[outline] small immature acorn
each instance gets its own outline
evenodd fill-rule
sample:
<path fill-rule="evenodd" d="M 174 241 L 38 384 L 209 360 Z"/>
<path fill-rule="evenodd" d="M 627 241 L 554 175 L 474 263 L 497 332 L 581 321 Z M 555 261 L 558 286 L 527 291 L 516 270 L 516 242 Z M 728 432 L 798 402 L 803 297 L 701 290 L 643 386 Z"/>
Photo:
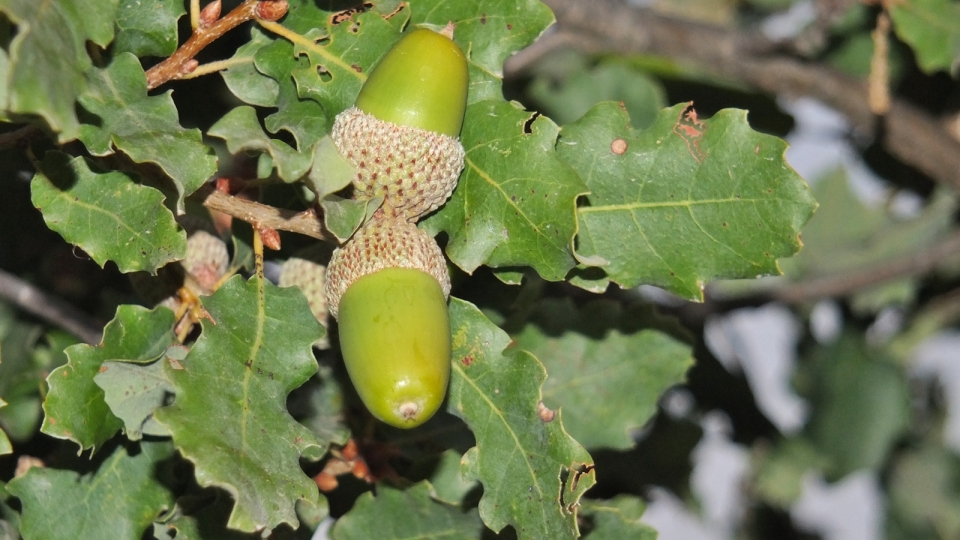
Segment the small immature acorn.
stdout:
<path fill-rule="evenodd" d="M 434 239 L 402 218 L 379 217 L 372 220 L 362 227 L 347 244 L 335 251 L 327 270 L 326 292 L 329 312 L 338 318 L 341 350 L 349 375 L 361 399 L 375 417 L 395 427 L 413 428 L 428 420 L 439 408 L 446 392 L 450 369 L 451 342 L 446 300 L 450 287 L 445 260 Z"/>
<path fill-rule="evenodd" d="M 384 197 L 384 214 L 413 221 L 442 205 L 452 193 L 464 164 L 464 150 L 458 139 L 465 111 L 468 80 L 466 58 L 452 38 L 452 24 L 443 33 L 421 28 L 408 33 L 388 52 L 371 73 L 353 107 L 339 114 L 332 129 L 332 137 L 340 153 L 357 168 L 354 185 L 358 198 Z"/>

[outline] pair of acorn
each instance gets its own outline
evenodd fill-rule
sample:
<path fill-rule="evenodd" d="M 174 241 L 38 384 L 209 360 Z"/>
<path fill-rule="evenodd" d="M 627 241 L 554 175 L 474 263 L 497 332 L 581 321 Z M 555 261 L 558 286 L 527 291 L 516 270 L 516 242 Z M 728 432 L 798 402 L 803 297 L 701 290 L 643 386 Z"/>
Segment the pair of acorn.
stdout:
<path fill-rule="evenodd" d="M 452 193 L 464 163 L 464 151 L 459 139 L 466 102 L 468 72 L 464 54 L 452 39 L 452 24 L 441 33 L 419 28 L 406 35 L 389 51 L 371 73 L 353 107 L 338 115 L 331 134 L 339 152 L 355 167 L 354 197 L 360 200 L 383 196 L 384 203 L 371 220 L 334 252 L 327 270 L 325 287 L 329 312 L 338 320 L 341 351 L 350 377 L 362 401 L 374 416 L 388 424 L 405 429 L 417 426 L 431 418 L 444 399 L 450 374 L 451 337 L 446 302 L 451 287 L 445 260 L 436 240 L 415 226 L 418 218 L 440 207 Z"/>

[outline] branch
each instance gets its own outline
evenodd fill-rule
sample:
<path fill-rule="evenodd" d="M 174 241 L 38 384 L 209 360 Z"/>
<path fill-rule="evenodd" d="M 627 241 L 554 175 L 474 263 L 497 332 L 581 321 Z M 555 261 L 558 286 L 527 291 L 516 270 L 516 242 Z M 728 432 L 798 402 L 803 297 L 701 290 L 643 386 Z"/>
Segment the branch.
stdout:
<path fill-rule="evenodd" d="M 197 199 L 208 208 L 219 211 L 247 222 L 254 226 L 297 233 L 321 240 L 332 241 L 330 237 L 324 233 L 319 219 L 313 210 L 298 212 L 274 207 L 228 195 L 215 189 L 211 184 L 207 184 L 191 196 Z"/>
<path fill-rule="evenodd" d="M 933 117 L 901 99 L 893 101 L 889 113 L 879 119 L 870 111 L 866 83 L 849 77 L 835 70 L 777 53 L 778 45 L 758 34 L 705 25 L 661 15 L 649 9 L 636 9 L 615 0 L 545 0 L 555 13 L 561 32 L 576 34 L 578 46 L 592 52 L 604 51 L 625 54 L 649 54 L 661 56 L 776 94 L 813 97 L 842 112 L 858 132 L 882 139 L 883 146 L 901 161 L 918 169 L 938 182 L 960 190 L 960 143 L 949 135 Z"/>
<path fill-rule="evenodd" d="M 0 134 L 0 150 L 4 150 L 15 147 L 24 146 L 32 140 L 43 135 L 42 129 L 34 125 L 28 125 L 12 131 Z"/>
<path fill-rule="evenodd" d="M 101 342 L 102 331 L 89 323 L 90 316 L 82 312 L 59 298 L 49 295 L 33 285 L 0 269 L 0 297 L 8 300 L 24 310 L 72 334 L 88 344 L 97 345 Z"/>
<path fill-rule="evenodd" d="M 197 69 L 199 65 L 194 58 L 202 49 L 229 31 L 243 23 L 252 20 L 276 21 L 287 13 L 288 5 L 287 0 L 246 0 L 224 17 L 218 18 L 220 0 L 215 0 L 197 16 L 196 25 L 191 36 L 175 53 L 146 72 L 148 89 L 153 89 L 168 81 L 182 78 Z"/>

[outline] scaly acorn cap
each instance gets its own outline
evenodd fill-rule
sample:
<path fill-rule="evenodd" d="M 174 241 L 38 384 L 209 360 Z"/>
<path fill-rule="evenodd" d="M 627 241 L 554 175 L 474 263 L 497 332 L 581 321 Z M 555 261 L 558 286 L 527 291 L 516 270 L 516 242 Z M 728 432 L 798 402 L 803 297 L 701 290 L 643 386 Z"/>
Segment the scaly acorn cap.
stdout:
<path fill-rule="evenodd" d="M 449 36 L 426 29 L 417 29 L 405 36 L 389 51 L 372 72 L 360 92 L 355 106 L 337 116 L 331 135 L 339 151 L 357 170 L 354 186 L 359 199 L 383 196 L 385 215 L 415 221 L 421 216 L 440 207 L 452 193 L 464 164 L 464 150 L 457 137 L 461 129 L 466 103 L 468 80 L 466 60 L 458 45 Z M 447 30 L 452 37 L 452 25 Z"/>
<path fill-rule="evenodd" d="M 335 250 L 327 269 L 326 292 L 328 312 L 337 319 L 341 299 L 349 286 L 362 277 L 388 268 L 404 268 L 420 270 L 433 277 L 440 285 L 444 298 L 449 297 L 450 281 L 444 257 L 434 238 L 404 219 L 379 216 L 366 223 L 345 245 Z"/>

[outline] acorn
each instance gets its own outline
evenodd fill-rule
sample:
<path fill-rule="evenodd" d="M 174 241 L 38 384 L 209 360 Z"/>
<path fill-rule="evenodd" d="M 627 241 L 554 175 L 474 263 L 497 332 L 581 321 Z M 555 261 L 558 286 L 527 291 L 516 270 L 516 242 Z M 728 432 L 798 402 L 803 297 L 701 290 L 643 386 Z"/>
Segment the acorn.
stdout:
<path fill-rule="evenodd" d="M 341 350 L 348 373 L 362 401 L 375 417 L 395 427 L 412 428 L 428 420 L 439 408 L 445 395 L 450 373 L 451 338 L 446 301 L 451 286 L 443 254 L 433 238 L 403 218 L 381 217 L 372 220 L 362 227 L 347 244 L 335 251 L 327 270 L 326 293 L 329 313 L 338 319 Z"/>
<path fill-rule="evenodd" d="M 466 103 L 468 76 L 465 55 L 452 38 L 453 27 L 449 24 L 442 34 L 423 28 L 408 33 L 388 52 L 370 74 L 353 107 L 338 114 L 331 132 L 339 152 L 357 169 L 354 184 L 356 199 L 367 199 L 384 196 L 384 214 L 414 222 L 423 215 L 439 208 L 451 195 L 464 164 L 464 150 L 458 138 L 461 129 Z"/>

